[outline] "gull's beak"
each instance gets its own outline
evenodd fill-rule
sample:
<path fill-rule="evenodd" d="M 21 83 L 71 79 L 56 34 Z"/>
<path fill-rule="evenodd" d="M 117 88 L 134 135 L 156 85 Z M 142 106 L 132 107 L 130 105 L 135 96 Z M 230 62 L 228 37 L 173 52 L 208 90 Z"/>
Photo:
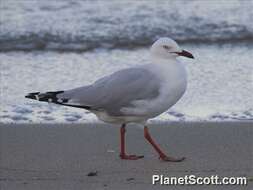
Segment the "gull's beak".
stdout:
<path fill-rule="evenodd" d="M 180 56 L 182 56 L 194 59 L 194 57 L 190 52 L 183 50 L 180 52 L 174 52 Z"/>

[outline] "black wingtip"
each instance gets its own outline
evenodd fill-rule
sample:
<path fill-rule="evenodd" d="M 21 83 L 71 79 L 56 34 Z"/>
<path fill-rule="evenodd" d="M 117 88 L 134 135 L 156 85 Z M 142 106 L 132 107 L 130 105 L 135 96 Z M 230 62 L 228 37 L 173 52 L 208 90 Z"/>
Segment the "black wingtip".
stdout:
<path fill-rule="evenodd" d="M 60 99 L 60 101 L 58 100 L 57 95 L 64 92 L 65 91 L 51 91 L 44 93 L 36 92 L 30 93 L 25 96 L 25 98 L 36 100 L 40 101 L 53 103 L 61 105 L 66 106 L 72 107 L 86 109 L 86 110 L 90 110 L 93 109 L 89 106 L 81 105 L 67 104 L 69 100 L 65 98 Z"/>
<path fill-rule="evenodd" d="M 30 93 L 25 96 L 25 98 L 32 99 L 38 99 L 35 97 L 41 93 L 39 92 L 32 92 L 34 93 Z"/>

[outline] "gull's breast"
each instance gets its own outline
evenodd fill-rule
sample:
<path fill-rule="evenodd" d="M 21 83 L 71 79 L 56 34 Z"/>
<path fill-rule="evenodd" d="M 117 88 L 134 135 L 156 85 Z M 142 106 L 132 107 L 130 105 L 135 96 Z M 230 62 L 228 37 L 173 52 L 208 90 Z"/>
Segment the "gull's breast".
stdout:
<path fill-rule="evenodd" d="M 158 67 L 155 71 L 157 75 L 160 79 L 161 80 L 161 84 L 159 92 L 159 96 L 151 102 L 150 103 L 150 109 L 153 109 L 153 114 L 158 115 L 166 111 L 167 110 L 177 102 L 182 97 L 186 90 L 187 84 L 187 77 L 185 69 L 183 65 L 179 62 L 175 64 L 165 65 Z"/>

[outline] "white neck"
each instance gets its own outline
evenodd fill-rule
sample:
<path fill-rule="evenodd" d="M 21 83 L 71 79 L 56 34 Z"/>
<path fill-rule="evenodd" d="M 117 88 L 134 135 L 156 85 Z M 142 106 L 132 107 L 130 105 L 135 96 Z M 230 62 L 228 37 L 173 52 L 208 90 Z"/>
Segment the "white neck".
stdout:
<path fill-rule="evenodd" d="M 151 71 L 159 73 L 159 74 L 162 78 L 166 78 L 170 80 L 172 80 L 175 78 L 180 77 L 178 78 L 184 77 L 182 78 L 186 77 L 186 71 L 184 65 L 174 57 L 167 58 L 163 58 L 155 56 L 154 58 L 152 55 L 151 61 L 152 59 L 151 70 Z"/>
<path fill-rule="evenodd" d="M 176 58 L 177 57 L 168 57 L 164 58 L 159 56 L 153 56 L 152 54 L 151 59 L 153 64 L 162 65 L 173 65 L 178 64 L 178 62 Z"/>

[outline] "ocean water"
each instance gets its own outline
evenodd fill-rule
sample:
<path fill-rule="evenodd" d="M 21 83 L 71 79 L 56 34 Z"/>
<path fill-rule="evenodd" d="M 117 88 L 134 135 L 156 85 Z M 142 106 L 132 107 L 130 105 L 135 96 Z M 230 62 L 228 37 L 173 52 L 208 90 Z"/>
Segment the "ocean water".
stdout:
<path fill-rule="evenodd" d="M 253 13 L 252 9 L 253 5 L 253 1 L 227 0 L 221 0 L 169 1 L 157 0 L 159 1 L 151 1 L 145 0 L 136 2 L 131 0 L 113 1 L 93 1 L 63 0 L 59 1 L 55 0 L 2 0 L 0 5 L 1 11 L 1 15 L 0 50 L 4 51 L 11 50 L 53 50 L 84 51 L 100 47 L 108 48 L 131 47 L 149 45 L 160 36 L 170 36 L 179 42 L 214 42 L 219 43 L 241 41 L 253 41 L 253 27 L 252 23 Z"/>
<path fill-rule="evenodd" d="M 149 62 L 149 48 L 153 41 L 162 36 L 168 36 L 178 41 L 181 46 L 195 55 L 194 61 L 180 57 L 180 61 L 184 62 L 188 75 L 188 87 L 186 93 L 180 101 L 165 113 L 152 120 L 153 122 L 168 121 L 225 121 L 229 120 L 238 121 L 253 121 L 253 27 L 251 23 L 253 16 L 251 9 L 253 1 L 142 1 L 134 2 L 130 0 L 126 1 L 66 1 L 7 0 L 0 2 L 0 122 L 8 123 L 12 122 L 19 123 L 72 122 L 98 122 L 95 116 L 88 111 L 29 100 L 24 98 L 27 93 L 35 91 L 43 91 L 64 90 L 88 84 L 100 77 L 104 76 L 120 69 Z"/>

